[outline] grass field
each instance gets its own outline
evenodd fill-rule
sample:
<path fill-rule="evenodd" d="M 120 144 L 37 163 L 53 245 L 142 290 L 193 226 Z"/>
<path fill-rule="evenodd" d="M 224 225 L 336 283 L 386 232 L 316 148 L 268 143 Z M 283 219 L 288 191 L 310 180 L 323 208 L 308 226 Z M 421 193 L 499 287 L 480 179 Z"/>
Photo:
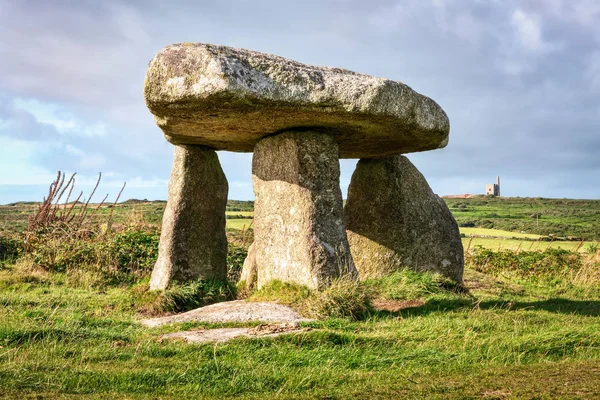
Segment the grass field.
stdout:
<path fill-rule="evenodd" d="M 304 399 L 387 398 L 439 399 L 492 398 L 579 398 L 594 399 L 600 397 L 600 304 L 597 287 L 576 287 L 564 282 L 542 285 L 524 280 L 507 280 L 467 270 L 466 281 L 471 290 L 468 294 L 455 293 L 439 287 L 430 275 L 398 274 L 382 281 L 366 282 L 382 299 L 411 306 L 396 312 L 376 311 L 363 321 L 330 319 L 303 324 L 313 330 L 299 334 L 270 339 L 240 339 L 224 344 L 191 345 L 175 341 L 162 342 L 159 334 L 180 329 L 213 327 L 205 324 L 182 324 L 165 328 L 147 329 L 137 324 L 138 308 L 132 288 L 118 287 L 97 290 L 65 286 L 59 275 L 19 271 L 18 266 L 0 271 L 0 397 L 25 399 L 56 398 L 90 399 L 103 398 L 143 399 L 220 398 L 258 399 L 267 397 Z"/>
<path fill-rule="evenodd" d="M 473 248 L 477 246 L 493 249 L 526 250 L 544 250 L 547 248 L 559 248 L 569 250 L 575 250 L 583 252 L 587 251 L 588 246 L 598 243 L 594 241 L 566 241 L 562 240 L 542 241 L 535 240 L 544 237 L 540 235 L 508 231 L 497 229 L 460 227 L 460 233 L 466 236 L 462 239 L 464 248 Z M 227 228 L 239 230 L 248 229 L 252 220 L 250 219 L 227 219 Z M 247 212 L 244 215 L 252 216 L 253 212 Z"/>
<path fill-rule="evenodd" d="M 254 213 L 253 211 L 226 211 L 226 215 L 229 217 L 238 216 L 251 217 L 255 214 Z"/>
<path fill-rule="evenodd" d="M 548 247 L 556 248 L 585 250 L 591 244 L 600 239 L 600 201 L 596 200 L 527 199 L 517 198 L 491 198 L 484 197 L 468 199 L 445 199 L 460 225 L 479 224 L 475 227 L 461 226 L 459 231 L 466 236 L 477 236 L 471 240 L 471 247 L 478 246 L 494 249 L 544 249 Z M 162 201 L 149 202 L 145 201 L 130 200 L 119 204 L 113 209 L 113 218 L 117 224 L 140 223 L 159 227 L 166 202 Z M 18 203 L 14 205 L 0 206 L 0 232 L 19 232 L 25 229 L 28 217 L 38 206 L 34 203 Z M 232 200 L 227 203 L 227 228 L 231 230 L 245 230 L 252 226 L 253 202 Z M 572 241 L 556 240 L 548 242 L 533 243 L 514 239 L 538 239 L 541 235 L 534 233 L 540 225 L 547 227 L 560 226 L 559 232 L 562 237 L 579 236 L 589 239 L 581 245 L 579 240 Z M 111 212 L 111 208 L 104 206 L 98 210 L 98 218 L 104 218 Z M 542 209 L 546 213 L 537 218 L 530 218 L 534 213 L 537 217 Z M 469 242 L 468 238 L 463 240 L 466 249 Z M 488 226 L 497 226 L 503 229 L 492 228 Z"/>
<path fill-rule="evenodd" d="M 600 240 L 600 200 L 579 200 L 528 198 L 504 198 L 477 197 L 468 199 L 444 199 L 462 229 L 470 229 L 474 228 L 493 229 L 511 232 L 511 237 L 522 237 L 520 232 L 524 231 L 528 235 L 553 235 L 559 237 L 574 236 L 589 240 Z M 117 205 L 113 212 L 113 217 L 117 223 L 143 218 L 145 223 L 159 225 L 166 202 L 162 201 L 152 201 L 128 200 Z M 27 217 L 36 207 L 36 203 L 16 203 L 12 205 L 0 206 L 0 231 L 15 231 L 25 229 Z M 253 215 L 253 202 L 229 200 L 227 207 L 227 213 L 230 218 L 238 215 L 247 217 Z M 103 217 L 112 212 L 111 208 L 104 206 L 98 210 L 99 217 Z"/>
<path fill-rule="evenodd" d="M 572 241 L 527 241 L 515 239 L 492 238 L 478 237 L 471 238 L 464 238 L 462 239 L 464 250 L 472 249 L 478 246 L 494 250 L 500 249 L 509 250 L 530 250 L 534 251 L 539 250 L 543 251 L 548 248 L 559 248 L 572 251 L 576 250 L 582 252 L 588 251 L 589 246 L 593 246 L 597 244 L 597 242 L 587 241 L 582 242 Z"/>
<path fill-rule="evenodd" d="M 227 229 L 231 229 L 240 230 L 251 228 L 252 219 L 227 219 L 226 221 L 226 225 Z"/>
<path fill-rule="evenodd" d="M 515 232 L 524 231 L 531 234 L 552 235 L 563 237 L 571 236 L 591 240 L 600 240 L 600 200 L 577 200 L 567 199 L 474 197 L 467 199 L 444 199 L 458 223 L 462 227 L 492 228 Z"/>
<path fill-rule="evenodd" d="M 400 271 L 388 277 L 362 282 L 359 287 L 374 305 L 359 319 L 329 317 L 302 324 L 309 329 L 301 333 L 277 338 L 238 339 L 228 343 L 196 345 L 161 340 L 160 334 L 183 329 L 206 329 L 225 325 L 189 323 L 154 329 L 144 328 L 136 322 L 146 315 L 190 308 L 225 298 L 209 286 L 181 286 L 164 295 L 147 293 L 148 275 L 155 257 L 160 223 L 165 202 L 127 202 L 98 209 L 98 218 L 112 217 L 121 234 L 108 244 L 98 241 L 66 244 L 41 242 L 41 250 L 29 257 L 0 259 L 0 398 L 15 399 L 67 398 L 72 399 L 130 399 L 233 398 L 240 399 L 287 398 L 342 399 L 350 398 L 469 399 L 600 399 L 600 253 L 591 254 L 595 242 L 538 240 L 536 235 L 485 227 L 461 227 L 467 258 L 464 289 L 436 275 Z M 242 264 L 251 236 L 240 231 L 251 223 L 252 203 L 230 201 L 226 214 L 230 248 L 227 263 Z M 22 232 L 35 205 L 0 206 L 0 238 Z M 293 298 L 305 290 L 253 293 L 248 299 L 275 298 L 299 307 Z M 115 258 L 105 258 L 115 265 L 93 264 L 95 248 L 101 253 L 112 251 Z M 579 249 L 579 253 L 543 252 L 545 248 Z M 494 250 L 478 257 L 478 245 Z M 128 278 L 127 282 L 107 279 L 114 276 Z M 225 326 L 255 326 L 251 323 Z M 34 260 L 47 262 L 42 268 Z M 585 227 L 587 220 L 575 224 Z M 512 249 L 520 252 L 495 251 Z"/>
<path fill-rule="evenodd" d="M 480 228 L 476 228 L 460 227 L 460 233 L 469 236 L 484 236 L 506 238 L 514 238 L 539 239 L 542 235 L 524 233 L 518 232 L 512 232 L 498 229 Z"/>

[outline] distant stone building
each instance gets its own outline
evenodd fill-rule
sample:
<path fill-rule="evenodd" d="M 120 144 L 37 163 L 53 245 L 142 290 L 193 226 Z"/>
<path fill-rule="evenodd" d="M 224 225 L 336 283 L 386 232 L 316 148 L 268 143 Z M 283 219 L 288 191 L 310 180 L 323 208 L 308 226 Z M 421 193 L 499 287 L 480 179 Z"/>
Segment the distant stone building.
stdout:
<path fill-rule="evenodd" d="M 485 194 L 488 195 L 500 196 L 500 178 L 501 177 L 497 176 L 497 180 L 495 184 L 486 184 L 486 189 Z"/>

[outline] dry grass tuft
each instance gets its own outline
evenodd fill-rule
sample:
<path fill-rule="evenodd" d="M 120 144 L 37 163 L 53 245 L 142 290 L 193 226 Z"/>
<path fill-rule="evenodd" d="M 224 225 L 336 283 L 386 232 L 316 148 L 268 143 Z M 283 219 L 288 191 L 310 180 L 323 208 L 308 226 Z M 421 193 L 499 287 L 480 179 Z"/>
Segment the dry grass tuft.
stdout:
<path fill-rule="evenodd" d="M 364 319 L 372 313 L 373 309 L 367 288 L 358 282 L 346 277 L 342 277 L 333 281 L 330 286 L 322 291 L 318 291 L 312 296 L 308 298 L 304 305 L 305 314 L 313 318 L 326 318 L 330 317 L 339 318 L 345 318 L 353 320 L 359 320 Z"/>
<path fill-rule="evenodd" d="M 577 272 L 573 277 L 572 282 L 577 285 L 586 286 L 600 285 L 600 252 L 595 252 L 597 253 L 589 254 L 584 257 L 581 268 Z"/>

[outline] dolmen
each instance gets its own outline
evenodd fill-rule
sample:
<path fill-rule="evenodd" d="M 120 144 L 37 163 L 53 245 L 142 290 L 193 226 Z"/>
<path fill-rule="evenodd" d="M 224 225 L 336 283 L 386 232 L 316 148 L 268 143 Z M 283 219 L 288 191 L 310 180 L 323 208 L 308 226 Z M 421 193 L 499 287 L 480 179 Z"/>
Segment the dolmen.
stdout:
<path fill-rule="evenodd" d="M 252 180 L 255 197 L 254 238 L 242 271 L 242 279 L 246 285 L 260 287 L 272 280 L 297 283 L 312 288 L 323 288 L 339 277 L 367 279 L 382 276 L 403 268 L 437 272 L 457 281 L 462 281 L 463 251 L 457 224 L 443 201 L 433 193 L 424 177 L 403 154 L 443 148 L 448 144 L 449 120 L 439 104 L 402 83 L 336 68 L 311 66 L 277 56 L 223 46 L 197 43 L 181 43 L 167 46 L 158 52 L 149 65 L 145 81 L 145 101 L 166 139 L 176 147 L 157 261 L 150 282 L 151 289 L 166 289 L 171 282 L 198 279 L 225 279 L 227 248 L 225 212 L 228 188 L 216 151 L 253 152 Z M 340 187 L 339 158 L 354 158 L 359 160 L 351 181 L 345 208 Z"/>

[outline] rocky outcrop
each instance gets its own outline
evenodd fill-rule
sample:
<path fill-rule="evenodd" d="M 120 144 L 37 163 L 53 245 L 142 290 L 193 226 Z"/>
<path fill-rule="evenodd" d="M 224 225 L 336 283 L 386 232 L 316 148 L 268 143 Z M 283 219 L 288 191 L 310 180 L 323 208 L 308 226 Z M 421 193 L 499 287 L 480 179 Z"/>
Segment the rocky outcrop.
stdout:
<path fill-rule="evenodd" d="M 255 277 L 258 288 L 272 280 L 298 283 L 313 288 L 324 287 L 334 278 L 344 275 L 356 277 L 356 271 L 350 253 L 345 230 L 342 198 L 339 182 L 339 165 L 337 144 L 332 136 L 311 132 L 287 132 L 263 139 L 255 148 L 253 160 L 253 184 L 255 195 L 254 228 L 254 241 L 246 269 L 256 268 L 255 274 L 248 270 L 241 273 L 244 278 Z"/>
<path fill-rule="evenodd" d="M 201 146 L 185 146 L 175 146 L 173 166 L 169 184 L 169 196 L 167 206 L 163 216 L 159 255 L 152 274 L 150 284 L 151 289 L 165 289 L 173 281 L 186 281 L 196 279 L 225 279 L 227 274 L 226 260 L 227 252 L 227 240 L 225 232 L 225 213 L 228 189 L 228 184 L 215 151 Z"/>
<path fill-rule="evenodd" d="M 462 244 L 458 226 L 447 206 L 441 198 L 434 194 L 423 176 L 405 156 L 396 156 L 380 159 L 360 159 L 350 182 L 345 210 L 348 238 L 353 258 L 361 279 L 383 276 L 405 267 L 418 271 L 438 272 L 461 283 L 464 265 Z"/>
<path fill-rule="evenodd" d="M 405 84 L 337 68 L 311 66 L 273 55 L 223 46 L 198 43 L 182 43 L 170 45 L 159 51 L 150 63 L 145 80 L 145 101 L 168 140 L 175 144 L 200 144 L 219 150 L 251 152 L 261 138 L 280 132 L 302 129 L 327 133 L 335 137 L 342 158 L 374 157 L 428 150 L 444 147 L 448 143 L 449 121 L 443 109 L 431 99 L 416 92 Z"/>

